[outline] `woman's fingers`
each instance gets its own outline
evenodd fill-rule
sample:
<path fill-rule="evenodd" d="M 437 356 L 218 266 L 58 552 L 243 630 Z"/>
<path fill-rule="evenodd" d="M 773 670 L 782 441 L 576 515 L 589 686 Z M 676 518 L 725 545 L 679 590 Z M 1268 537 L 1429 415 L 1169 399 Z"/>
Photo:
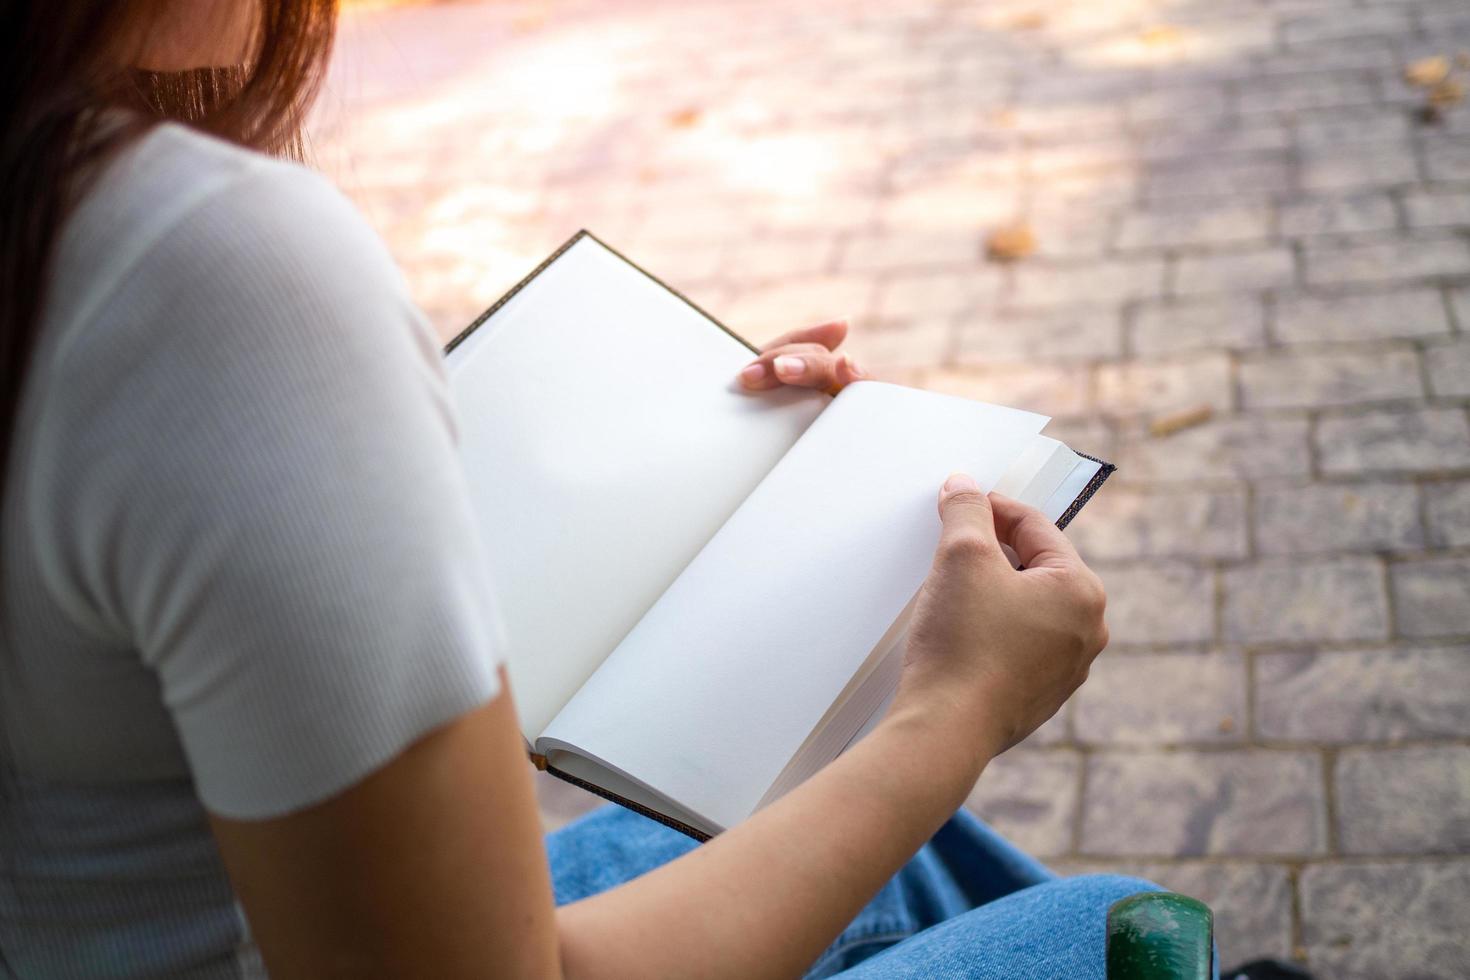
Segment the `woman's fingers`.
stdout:
<path fill-rule="evenodd" d="M 762 347 L 760 356 L 740 373 L 740 382 L 748 390 L 765 390 L 785 385 L 794 385 L 826 390 L 834 394 L 844 386 L 868 375 L 847 355 L 836 350 L 846 338 L 849 324 L 846 317 L 785 333 Z"/>
<path fill-rule="evenodd" d="M 990 497 L 998 539 L 1014 550 L 1021 564 L 1026 568 L 1071 566 L 1082 563 L 1075 548 L 1062 532 L 1038 510 L 1009 497 L 993 493 Z"/>
<path fill-rule="evenodd" d="M 813 326 L 792 331 L 778 337 L 762 346 L 762 352 L 768 352 L 784 346 L 810 343 L 819 345 L 830 351 L 834 350 L 845 340 L 849 327 L 848 319 L 844 317 Z"/>
<path fill-rule="evenodd" d="M 816 343 L 795 343 L 769 349 L 740 372 L 740 382 L 748 390 L 765 390 L 785 385 L 792 385 L 835 391 L 852 382 L 866 377 L 866 373 L 845 353 L 834 352 Z"/>

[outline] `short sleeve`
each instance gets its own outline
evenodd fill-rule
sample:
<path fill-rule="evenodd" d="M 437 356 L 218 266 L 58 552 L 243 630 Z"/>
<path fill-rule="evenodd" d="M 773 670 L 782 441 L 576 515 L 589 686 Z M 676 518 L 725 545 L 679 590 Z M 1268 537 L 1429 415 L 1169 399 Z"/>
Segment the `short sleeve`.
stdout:
<path fill-rule="evenodd" d="M 239 819 L 270 818 L 321 801 L 363 778 L 425 733 L 496 696 L 499 686 L 488 578 L 458 457 L 439 348 L 415 309 L 385 248 L 354 208 L 325 181 L 303 169 L 272 162 L 252 168 L 185 214 L 140 258 L 123 285 L 58 353 L 56 409 L 46 421 L 54 520 L 66 582 L 103 628 L 122 636 L 155 674 L 203 802 L 212 812 Z"/>

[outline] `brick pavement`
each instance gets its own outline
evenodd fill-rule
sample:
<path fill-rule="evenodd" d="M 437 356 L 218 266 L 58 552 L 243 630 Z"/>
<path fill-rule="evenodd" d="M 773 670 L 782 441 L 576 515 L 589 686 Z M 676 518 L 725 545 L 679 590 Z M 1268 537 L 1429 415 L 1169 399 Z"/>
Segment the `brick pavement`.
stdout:
<path fill-rule="evenodd" d="M 859 326 L 852 348 L 883 376 L 1048 412 L 1064 439 L 1119 462 L 1120 474 L 1075 526 L 1074 538 L 1109 583 L 1114 644 L 1065 713 L 986 772 L 971 805 L 1027 847 L 1066 869 L 1132 868 L 1213 903 L 1227 960 L 1258 954 L 1302 957 L 1324 977 L 1470 976 L 1470 256 L 1470 105 L 1426 126 L 1400 70 L 1418 56 L 1470 49 L 1470 7 L 1461 0 L 998 0 L 747 2 L 625 0 L 615 4 L 464 4 L 370 12 L 351 19 L 316 129 L 317 156 L 379 224 L 433 322 L 449 335 L 580 225 L 595 230 L 757 340 L 814 317 L 850 312 Z M 1035 230 L 1037 253 L 1008 266 L 984 258 L 985 234 L 1017 220 Z M 586 807 L 587 797 L 559 784 L 544 790 L 549 823 Z M 1209 420 L 1160 438 L 1149 422 L 1203 405 Z"/>

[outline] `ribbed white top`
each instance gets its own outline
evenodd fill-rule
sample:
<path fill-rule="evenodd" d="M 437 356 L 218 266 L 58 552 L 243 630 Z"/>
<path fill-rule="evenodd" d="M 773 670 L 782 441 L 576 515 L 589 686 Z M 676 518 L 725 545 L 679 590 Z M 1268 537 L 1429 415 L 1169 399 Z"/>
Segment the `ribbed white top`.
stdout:
<path fill-rule="evenodd" d="M 7 752 L 27 791 L 11 808 L 25 832 L 0 846 L 19 873 L 18 893 L 0 883 L 0 952 L 23 975 L 245 975 L 253 961 L 199 804 L 231 818 L 266 818 L 316 803 L 360 780 L 423 734 L 498 693 L 489 587 L 463 480 L 437 345 L 381 242 L 349 203 L 316 174 L 165 125 L 115 160 L 67 225 L 53 268 L 41 341 L 25 393 L 3 510 L 4 629 L 0 644 L 0 710 Z"/>

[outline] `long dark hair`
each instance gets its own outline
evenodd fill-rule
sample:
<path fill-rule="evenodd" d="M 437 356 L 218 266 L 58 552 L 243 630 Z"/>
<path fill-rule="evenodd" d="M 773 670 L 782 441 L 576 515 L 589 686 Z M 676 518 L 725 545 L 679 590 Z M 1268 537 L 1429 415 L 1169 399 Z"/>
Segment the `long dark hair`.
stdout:
<path fill-rule="evenodd" d="M 136 69 L 142 40 L 168 24 L 169 14 L 197 0 L 7 0 L 0 8 L 0 503 L 4 498 L 20 405 L 45 303 L 50 264 L 60 230 L 104 162 L 163 120 L 175 120 L 255 150 L 299 155 L 303 119 L 326 68 L 335 26 L 337 0 L 254 0 L 255 28 L 241 65 L 164 73 Z M 4 722 L 0 716 L 0 803 L 23 801 Z M 0 805 L 0 885 L 10 878 L 10 861 L 26 829 L 7 817 L 12 808 Z M 0 697 L 5 691 L 6 658 L 0 655 Z M 0 949 L 0 975 L 8 974 L 5 952 Z M 0 602 L 0 630 L 8 619 Z"/>
<path fill-rule="evenodd" d="M 161 120 L 176 120 L 251 148 L 269 152 L 299 152 L 301 125 L 325 69 L 334 34 L 337 0 L 256 0 L 256 22 L 249 53 L 241 66 L 163 73 L 137 70 L 134 55 L 141 42 L 187 0 L 9 0 L 0 11 L 0 495 L 5 486 L 17 412 L 45 298 L 49 266 L 59 230 L 101 163 Z"/>

